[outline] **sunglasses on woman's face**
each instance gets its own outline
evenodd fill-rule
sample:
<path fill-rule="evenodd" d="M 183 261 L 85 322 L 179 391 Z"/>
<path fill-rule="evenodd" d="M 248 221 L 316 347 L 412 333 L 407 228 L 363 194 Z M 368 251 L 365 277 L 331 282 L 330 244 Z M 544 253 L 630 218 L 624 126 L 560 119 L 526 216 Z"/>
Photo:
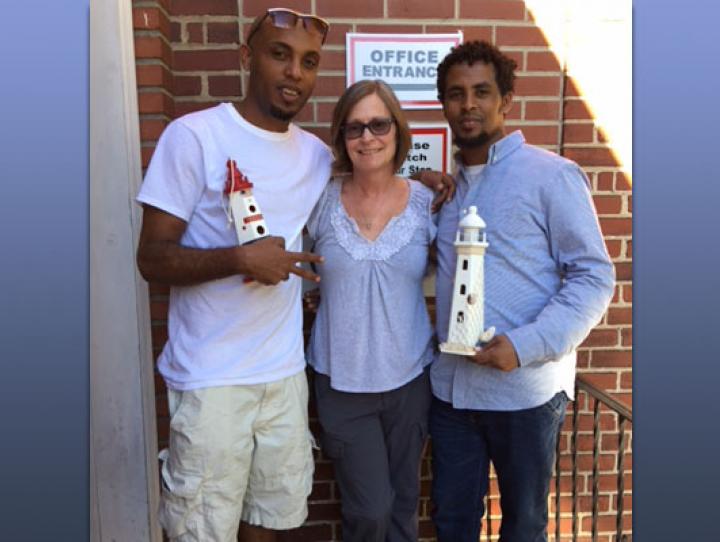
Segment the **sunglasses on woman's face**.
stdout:
<path fill-rule="evenodd" d="M 346 139 L 356 139 L 362 136 L 366 128 L 375 136 L 379 136 L 388 134 L 394 122 L 393 118 L 373 118 L 368 123 L 354 122 L 350 122 L 343 125 L 342 130 L 343 134 Z"/>
<path fill-rule="evenodd" d="M 329 23 L 323 19 L 314 15 L 301 13 L 285 8 L 272 8 L 267 10 L 265 14 L 256 24 L 249 33 L 246 41 L 249 45 L 251 39 L 260 27 L 266 18 L 270 19 L 272 25 L 277 28 L 287 29 L 294 28 L 300 19 L 302 21 L 304 29 L 309 32 L 315 32 L 321 35 L 323 45 L 329 28 Z"/>

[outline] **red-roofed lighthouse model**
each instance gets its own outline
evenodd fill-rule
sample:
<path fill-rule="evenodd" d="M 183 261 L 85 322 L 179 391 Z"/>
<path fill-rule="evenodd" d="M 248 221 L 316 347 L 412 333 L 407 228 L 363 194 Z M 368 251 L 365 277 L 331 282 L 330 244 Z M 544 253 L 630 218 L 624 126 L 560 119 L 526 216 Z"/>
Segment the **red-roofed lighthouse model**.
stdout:
<path fill-rule="evenodd" d="M 478 214 L 476 206 L 470 206 L 459 224 L 455 242 L 457 260 L 447 342 L 441 343 L 439 347 L 442 352 L 463 355 L 474 355 L 477 342 L 488 342 L 496 332 L 494 326 L 484 331 L 484 255 L 488 245 L 484 231 L 486 224 Z"/>
<path fill-rule="evenodd" d="M 253 184 L 237 169 L 235 160 L 227 159 L 227 178 L 224 193 L 228 196 L 230 211 L 236 230 L 239 244 L 241 245 L 255 241 L 269 235 L 267 227 L 258 205 L 253 196 L 252 191 Z"/>

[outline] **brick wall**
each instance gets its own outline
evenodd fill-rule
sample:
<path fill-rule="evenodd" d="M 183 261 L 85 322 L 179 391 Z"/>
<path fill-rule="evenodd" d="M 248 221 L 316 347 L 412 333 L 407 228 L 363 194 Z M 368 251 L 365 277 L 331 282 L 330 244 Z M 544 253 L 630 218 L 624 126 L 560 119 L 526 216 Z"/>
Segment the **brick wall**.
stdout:
<path fill-rule="evenodd" d="M 529 142 L 554 150 L 578 162 L 588 175 L 608 250 L 616 266 L 617 286 L 611 308 L 579 350 L 578 371 L 591 375 L 598 386 L 630 404 L 632 381 L 632 295 L 631 182 L 613 153 L 613 146 L 572 78 L 564 76 L 562 62 L 554 55 L 541 29 L 534 23 L 532 11 L 520 0 L 287 0 L 281 4 L 260 0 L 133 0 L 143 168 L 147 165 L 160 132 L 172 118 L 225 101 L 239 102 L 244 87 L 239 62 L 239 44 L 253 17 L 268 7 L 282 5 L 328 18 L 332 25 L 324 50 L 316 91 L 296 121 L 327 141 L 332 110 L 345 85 L 345 33 L 349 31 L 426 33 L 463 31 L 465 40 L 480 38 L 493 41 L 519 62 L 515 104 L 506 123 L 511 128 L 521 128 Z M 317 455 L 315 485 L 310 500 L 310 516 L 305 526 L 290 535 L 289 540 L 340 540 L 339 505 L 330 462 Z M 613 421 L 604 417 L 600 469 L 602 475 L 600 541 L 610 539 L 606 533 L 614 527 L 614 498 L 610 497 L 617 444 L 603 433 L 615 429 Z M 577 483 L 583 497 L 581 532 L 590 531 L 586 512 L 591 489 L 588 478 L 592 429 L 588 405 L 581 401 L 582 412 L 580 456 L 584 471 Z M 151 284 L 151 310 L 154 352 L 157 356 L 166 339 L 167 288 Z M 425 457 L 422 467 L 423 496 L 420 504 L 421 540 L 434 540 L 429 514 L 429 459 Z M 156 378 L 159 439 L 161 447 L 167 443 L 167 406 L 163 379 Z M 440 111 L 409 111 L 410 120 L 443 121 Z M 563 478 L 563 532 L 569 532 L 569 505 L 566 497 L 571 483 Z M 497 516 L 499 508 L 495 497 L 490 502 L 490 512 Z M 564 432 L 561 442 L 564 451 L 569 450 L 569 436 Z M 631 486 L 628 474 L 626 503 L 630 500 Z M 631 467 L 632 455 L 625 460 Z"/>

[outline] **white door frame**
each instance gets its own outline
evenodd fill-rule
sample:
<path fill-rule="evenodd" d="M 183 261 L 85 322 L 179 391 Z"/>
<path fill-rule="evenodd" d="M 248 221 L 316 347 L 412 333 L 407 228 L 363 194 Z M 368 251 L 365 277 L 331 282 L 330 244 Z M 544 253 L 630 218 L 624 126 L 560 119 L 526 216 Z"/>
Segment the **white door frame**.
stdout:
<path fill-rule="evenodd" d="M 90 23 L 90 405 L 90 474 L 91 538 L 92 542 L 159 542 L 162 534 L 157 520 L 158 484 L 157 446 L 148 287 L 137 272 L 134 257 L 140 222 L 140 209 L 133 201 L 141 180 L 140 145 L 131 2 L 127 0 L 91 0 Z"/>

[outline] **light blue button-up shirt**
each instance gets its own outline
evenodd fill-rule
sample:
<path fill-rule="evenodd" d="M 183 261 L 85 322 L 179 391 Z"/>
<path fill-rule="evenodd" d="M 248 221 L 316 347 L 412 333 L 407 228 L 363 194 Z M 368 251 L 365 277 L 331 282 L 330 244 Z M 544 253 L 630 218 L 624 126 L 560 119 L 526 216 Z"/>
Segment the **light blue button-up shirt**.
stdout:
<path fill-rule="evenodd" d="M 453 242 L 462 210 L 474 204 L 487 225 L 486 233 L 489 247 L 485 256 L 485 329 L 494 326 L 497 334 L 506 334 L 517 352 L 520 367 L 510 372 L 476 365 L 463 356 L 438 353 L 431 372 L 433 391 L 438 398 L 451 403 L 457 408 L 484 410 L 516 410 L 539 406 L 561 390 L 573 397 L 576 359 L 575 350 L 606 311 L 614 290 L 614 269 L 607 253 L 591 198 L 587 179 L 577 164 L 548 151 L 526 144 L 521 131 L 515 131 L 491 146 L 486 166 L 478 179 L 469 184 L 461 164 L 457 177 L 457 195 L 442 208 L 437 228 L 438 266 L 436 286 L 437 333 L 440 343 L 447 339 L 456 257 Z"/>

